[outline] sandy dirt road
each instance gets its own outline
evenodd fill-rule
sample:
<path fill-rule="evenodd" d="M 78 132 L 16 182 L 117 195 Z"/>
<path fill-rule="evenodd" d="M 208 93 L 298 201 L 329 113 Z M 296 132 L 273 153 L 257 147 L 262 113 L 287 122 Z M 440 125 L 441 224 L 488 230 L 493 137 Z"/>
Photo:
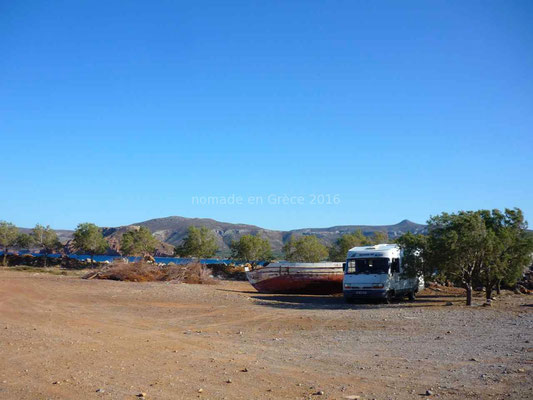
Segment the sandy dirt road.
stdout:
<path fill-rule="evenodd" d="M 465 307 L 462 300 L 426 290 L 416 302 L 387 305 L 345 305 L 341 298 L 326 296 L 260 295 L 247 282 L 223 282 L 212 286 L 159 283 L 137 283 L 85 280 L 74 277 L 2 270 L 0 274 L 0 399 L 133 399 L 142 392 L 149 399 L 357 399 L 415 399 L 428 398 L 451 399 L 533 399 L 533 366 L 532 359 L 533 297 L 524 295 L 505 294 L 498 299 L 493 307 Z M 448 301 L 453 301 L 454 306 L 443 306 Z"/>

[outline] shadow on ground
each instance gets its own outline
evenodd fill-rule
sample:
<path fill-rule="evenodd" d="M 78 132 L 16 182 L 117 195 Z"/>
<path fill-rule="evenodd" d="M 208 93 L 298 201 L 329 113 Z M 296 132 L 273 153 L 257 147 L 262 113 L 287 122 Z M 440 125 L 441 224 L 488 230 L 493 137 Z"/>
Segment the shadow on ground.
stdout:
<path fill-rule="evenodd" d="M 286 309 L 322 309 L 326 310 L 339 309 L 347 310 L 354 309 L 364 310 L 388 307 L 399 308 L 412 308 L 421 307 L 425 308 L 437 306 L 444 306 L 447 300 L 443 298 L 434 298 L 434 296 L 421 297 L 413 302 L 396 301 L 391 304 L 385 304 L 382 302 L 360 302 L 352 304 L 346 304 L 342 296 L 319 296 L 297 295 L 286 295 L 261 295 L 251 296 L 252 299 L 257 300 L 257 304 L 270 307 Z"/>
<path fill-rule="evenodd" d="M 234 293 L 251 294 L 256 294 L 259 293 L 255 290 L 240 290 L 230 289 L 218 288 L 217 291 L 230 292 Z"/>

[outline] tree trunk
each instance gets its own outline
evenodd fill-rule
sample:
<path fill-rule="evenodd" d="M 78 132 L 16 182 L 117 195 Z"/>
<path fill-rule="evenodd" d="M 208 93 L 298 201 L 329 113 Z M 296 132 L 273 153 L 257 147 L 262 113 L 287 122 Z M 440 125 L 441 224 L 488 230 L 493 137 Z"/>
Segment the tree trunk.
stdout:
<path fill-rule="evenodd" d="M 494 285 L 490 284 L 486 286 L 486 300 L 489 301 L 491 299 L 492 295 L 493 286 Z"/>
<path fill-rule="evenodd" d="M 487 266 L 485 270 L 485 283 L 484 281 L 486 298 L 487 302 L 489 302 L 491 298 L 493 286 L 493 282 L 490 277 L 490 274 L 491 270 L 490 266 Z"/>
<path fill-rule="evenodd" d="M 91 267 L 94 267 L 94 252 L 93 252 L 90 254 L 91 258 Z"/>
<path fill-rule="evenodd" d="M 48 255 L 45 251 L 44 256 L 44 266 L 46 269 L 47 265 L 47 261 Z"/>
<path fill-rule="evenodd" d="M 3 266 L 7 266 L 7 249 L 8 251 L 7 247 L 4 248 L 3 261 Z"/>
<path fill-rule="evenodd" d="M 496 292 L 499 296 L 501 293 L 501 280 L 498 280 L 496 284 Z"/>
<path fill-rule="evenodd" d="M 472 304 L 472 287 L 471 283 L 467 283 L 469 284 L 466 284 L 466 304 L 467 306 L 471 306 Z"/>

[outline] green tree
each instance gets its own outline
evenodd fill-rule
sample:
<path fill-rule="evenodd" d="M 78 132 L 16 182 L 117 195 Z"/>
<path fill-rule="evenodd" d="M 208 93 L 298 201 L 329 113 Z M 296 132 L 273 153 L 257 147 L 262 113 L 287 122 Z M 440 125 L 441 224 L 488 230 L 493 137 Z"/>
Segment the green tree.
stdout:
<path fill-rule="evenodd" d="M 249 235 L 244 235 L 237 241 L 232 241 L 230 248 L 232 252 L 232 258 L 248 262 L 253 261 L 270 261 L 272 258 L 272 253 L 270 243 L 268 240 L 259 236 Z"/>
<path fill-rule="evenodd" d="M 44 255 L 44 266 L 47 267 L 47 259 L 49 254 L 61 248 L 61 244 L 55 231 L 48 226 L 37 224 L 33 229 L 31 235 L 33 243 L 39 247 L 42 251 Z"/>
<path fill-rule="evenodd" d="M 533 251 L 533 238 L 527 233 L 527 224 L 520 209 L 506 209 L 503 213 L 498 210 L 461 211 L 455 214 L 443 213 L 429 219 L 428 224 L 428 237 L 408 233 L 398 238 L 397 242 L 403 250 L 404 263 L 408 273 L 424 273 L 425 278 L 429 279 L 433 273 L 437 272 L 445 278 L 460 281 L 467 291 L 467 305 L 471 305 L 473 282 L 484 284 L 487 299 L 490 299 L 494 288 L 499 292 L 500 283 L 503 281 L 510 285 L 514 285 L 525 269 L 531 262 L 531 255 Z"/>
<path fill-rule="evenodd" d="M 452 279 L 460 279 L 466 290 L 466 305 L 472 305 L 472 287 L 474 279 L 484 269 L 492 248 L 492 239 L 491 234 L 486 227 L 484 221 L 479 212 L 467 211 L 461 211 L 455 214 L 444 213 L 430 218 L 428 222 L 428 249 L 427 256 L 429 264 Z"/>
<path fill-rule="evenodd" d="M 509 266 L 506 270 L 501 281 L 498 281 L 496 288 L 498 294 L 500 294 L 500 286 L 501 282 L 508 286 L 515 286 L 520 278 L 521 278 L 526 268 L 533 266 L 532 253 L 533 255 L 533 235 L 529 233 L 520 236 L 513 246 L 510 255 L 507 259 Z"/>
<path fill-rule="evenodd" d="M 389 240 L 388 234 L 385 232 L 379 231 L 375 231 L 372 236 L 371 239 L 372 244 L 384 244 L 388 242 Z"/>
<path fill-rule="evenodd" d="M 0 221 L 0 245 L 3 250 L 3 265 L 6 266 L 7 264 L 7 254 L 8 250 L 16 245 L 19 232 L 18 228 L 14 224 L 4 221 Z"/>
<path fill-rule="evenodd" d="M 328 257 L 328 250 L 326 246 L 322 244 L 316 236 L 310 235 L 306 235 L 294 240 L 292 238 L 284 245 L 283 249 L 286 260 L 293 262 L 318 262 L 324 260 Z"/>
<path fill-rule="evenodd" d="M 132 230 L 123 234 L 120 245 L 121 252 L 126 255 L 135 256 L 140 256 L 151 255 L 153 254 L 158 243 L 157 239 L 152 234 L 148 228 L 142 226 L 138 229 Z"/>
<path fill-rule="evenodd" d="M 190 225 L 188 232 L 181 245 L 176 247 L 175 252 L 179 257 L 187 257 L 208 258 L 214 256 L 218 249 L 215 235 L 205 227 L 198 228 Z"/>
<path fill-rule="evenodd" d="M 330 260 L 335 261 L 346 261 L 347 251 L 354 247 L 370 245 L 371 241 L 363 234 L 361 230 L 354 231 L 356 232 L 343 235 L 336 240 L 335 244 L 331 247 L 329 252 L 330 256 Z"/>
<path fill-rule="evenodd" d="M 20 233 L 17 238 L 16 242 L 16 246 L 20 249 L 24 249 L 29 250 L 33 244 L 33 239 L 32 235 L 23 233 Z"/>
<path fill-rule="evenodd" d="M 79 251 L 85 252 L 91 256 L 91 263 L 94 263 L 94 255 L 104 253 L 108 247 L 108 243 L 104 238 L 100 229 L 95 224 L 89 223 L 80 223 L 75 230 L 73 242 L 75 248 Z"/>
<path fill-rule="evenodd" d="M 527 223 L 520 209 L 517 208 L 513 209 L 506 209 L 503 213 L 498 210 L 481 210 L 479 212 L 485 223 L 487 229 L 490 235 L 491 244 L 487 261 L 484 265 L 484 269 L 480 274 L 480 278 L 485 288 L 487 300 L 491 298 L 493 289 L 499 290 L 501 281 L 505 279 L 508 284 L 515 284 L 517 280 L 523 272 L 524 268 L 530 264 L 533 250 L 533 244 L 531 239 L 527 232 Z"/>
<path fill-rule="evenodd" d="M 412 277 L 422 274 L 425 280 L 427 281 L 431 279 L 434 272 L 425 260 L 427 251 L 427 237 L 420 234 L 415 234 L 408 232 L 396 239 L 396 242 L 400 247 L 403 253 L 402 261 L 406 275 Z"/>

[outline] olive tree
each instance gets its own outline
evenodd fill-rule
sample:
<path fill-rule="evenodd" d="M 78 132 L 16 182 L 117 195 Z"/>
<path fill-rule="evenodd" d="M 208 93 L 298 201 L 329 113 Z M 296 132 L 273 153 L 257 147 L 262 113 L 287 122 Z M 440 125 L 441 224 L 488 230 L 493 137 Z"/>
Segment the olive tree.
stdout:
<path fill-rule="evenodd" d="M 249 235 L 244 235 L 236 241 L 232 241 L 230 248 L 232 252 L 232 258 L 248 262 L 253 261 L 270 261 L 272 258 L 272 253 L 270 243 L 268 240 L 259 236 Z"/>
<path fill-rule="evenodd" d="M 481 210 L 479 213 L 485 223 L 487 229 L 490 234 L 491 244 L 487 260 L 482 271 L 480 271 L 480 281 L 484 284 L 487 301 L 491 298 L 493 288 L 500 292 L 500 284 L 502 280 L 506 280 L 508 284 L 515 284 L 517 280 L 523 272 L 524 268 L 531 263 L 531 254 L 533 251 L 533 242 L 530 235 L 527 232 L 527 223 L 524 219 L 523 213 L 519 208 L 507 209 L 503 212 L 496 210 Z"/>
<path fill-rule="evenodd" d="M 522 274 L 525 268 L 531 264 L 531 255 L 533 251 L 533 237 L 527 232 L 527 223 L 520 208 L 507 209 L 503 212 L 495 210 L 461 211 L 455 214 L 443 213 L 429 219 L 428 224 L 428 236 L 407 233 L 396 240 L 403 251 L 404 264 L 409 274 L 423 273 L 425 278 L 430 279 L 435 272 L 446 278 L 461 282 L 467 293 L 467 305 L 471 305 L 473 283 L 481 284 L 485 287 L 486 300 L 490 299 L 495 288 L 499 294 L 501 281 L 513 286 Z"/>
<path fill-rule="evenodd" d="M 380 244 L 387 243 L 389 240 L 388 234 L 385 232 L 380 231 L 377 231 L 373 232 L 371 239 L 372 244 Z"/>
<path fill-rule="evenodd" d="M 31 234 L 19 233 L 16 240 L 16 246 L 20 249 L 24 249 L 28 250 L 32 247 L 33 243 L 33 238 Z"/>
<path fill-rule="evenodd" d="M 419 275 L 423 275 L 426 282 L 432 278 L 434 272 L 430 264 L 424 261 L 427 259 L 428 244 L 426 236 L 421 234 L 414 234 L 410 232 L 407 232 L 395 240 L 403 252 L 402 261 L 404 270 L 406 275 L 410 277 L 414 277 Z"/>
<path fill-rule="evenodd" d="M 352 248 L 358 246 L 363 246 L 370 245 L 371 241 L 363 234 L 361 230 L 358 230 L 352 233 L 345 234 L 338 238 L 333 246 L 329 249 L 330 260 L 335 261 L 346 261 L 347 252 Z"/>
<path fill-rule="evenodd" d="M 294 262 L 318 262 L 324 260 L 328 257 L 328 250 L 326 246 L 322 244 L 316 236 L 311 235 L 307 235 L 296 239 L 291 239 L 284 245 L 283 249 L 286 260 Z"/>
<path fill-rule="evenodd" d="M 205 227 L 198 228 L 190 225 L 187 235 L 183 240 L 182 244 L 175 248 L 175 254 L 181 257 L 191 257 L 204 258 L 213 257 L 216 253 L 218 249 L 214 233 Z"/>
<path fill-rule="evenodd" d="M 2 264 L 5 266 L 7 265 L 7 254 L 9 249 L 16 246 L 19 233 L 18 228 L 13 224 L 9 222 L 4 221 L 0 221 L 0 245 L 3 251 L 3 260 Z"/>
<path fill-rule="evenodd" d="M 79 251 L 83 251 L 90 255 L 91 263 L 94 263 L 94 255 L 104 253 L 108 247 L 107 241 L 105 240 L 101 231 L 94 223 L 80 223 L 75 230 L 73 242 L 75 248 Z"/>
<path fill-rule="evenodd" d="M 461 211 L 455 214 L 444 213 L 430 218 L 428 222 L 428 261 L 430 265 L 446 275 L 460 280 L 466 290 L 466 305 L 472 305 L 472 288 L 474 279 L 484 268 L 492 250 L 493 236 L 486 226 L 479 212 L 469 211 Z"/>
<path fill-rule="evenodd" d="M 151 255 L 153 254 L 158 243 L 157 239 L 152 234 L 148 228 L 142 226 L 138 229 L 132 230 L 123 234 L 120 244 L 121 252 L 126 255 L 135 256 L 140 256 Z"/>
<path fill-rule="evenodd" d="M 49 225 L 45 226 L 38 224 L 33 228 L 31 234 L 32 242 L 38 247 L 42 250 L 44 257 L 44 265 L 46 268 L 47 264 L 48 255 L 56 250 L 61 249 L 61 244 L 55 231 L 51 229 Z"/>

